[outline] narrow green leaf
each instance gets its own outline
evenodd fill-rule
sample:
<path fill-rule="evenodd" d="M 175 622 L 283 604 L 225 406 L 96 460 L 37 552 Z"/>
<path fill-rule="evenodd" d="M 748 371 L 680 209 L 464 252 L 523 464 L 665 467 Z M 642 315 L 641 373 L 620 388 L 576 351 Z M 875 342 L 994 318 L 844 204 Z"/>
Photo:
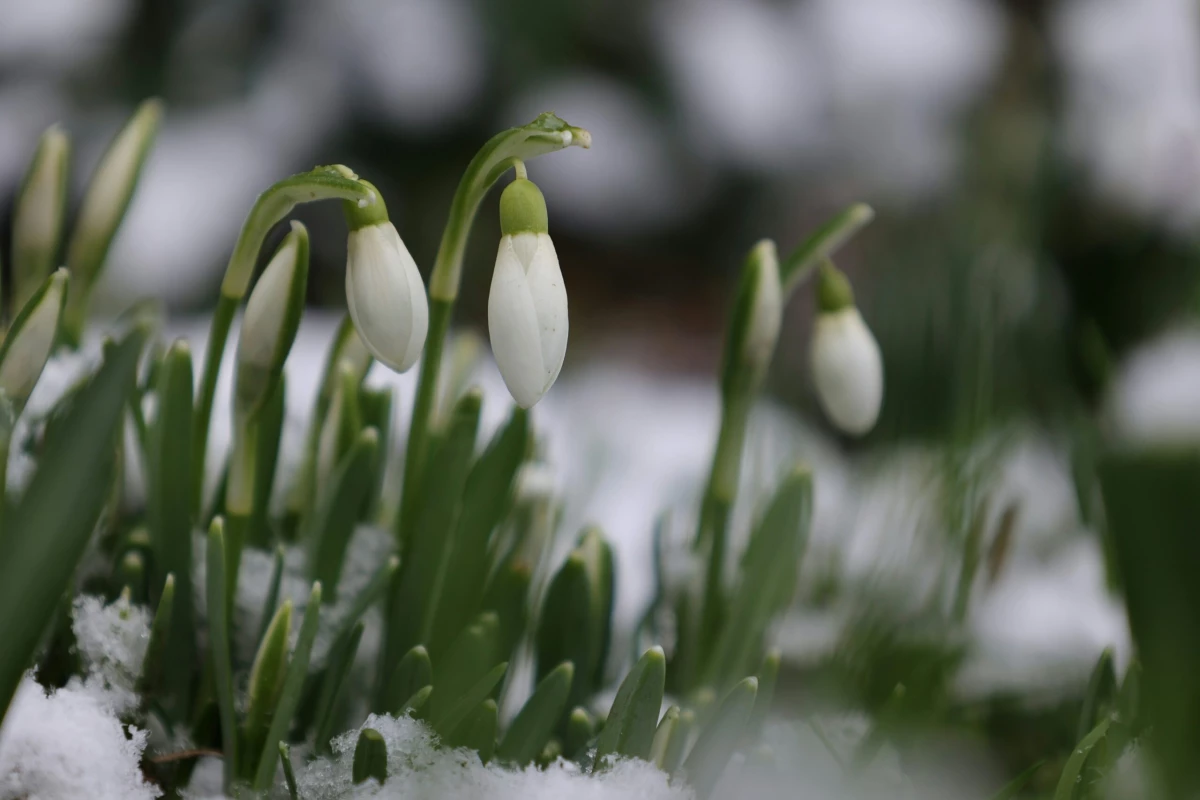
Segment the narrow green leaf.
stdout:
<path fill-rule="evenodd" d="M 279 751 L 281 763 L 284 773 L 286 785 L 289 795 L 289 800 L 299 800 L 299 794 L 296 780 L 290 757 L 290 746 L 285 742 L 280 742 L 279 747 Z"/>
<path fill-rule="evenodd" d="M 588 574 L 593 613 L 596 617 L 595 627 L 599 636 L 591 678 L 593 689 L 605 685 L 604 672 L 611 640 L 612 618 L 615 601 L 615 579 L 614 556 L 610 545 L 598 529 L 590 528 L 583 533 L 578 548 L 583 557 Z"/>
<path fill-rule="evenodd" d="M 384 595 L 394 578 L 399 566 L 399 558 L 392 555 L 354 599 L 349 610 L 341 620 L 339 629 L 334 639 L 335 643 L 349 636 L 352 628 Z"/>
<path fill-rule="evenodd" d="M 680 768 L 683 762 L 691 735 L 696 725 L 696 717 L 695 712 L 689 709 L 685 709 L 680 712 L 679 720 L 675 730 L 671 737 L 666 754 L 663 759 L 662 770 L 673 776 Z"/>
<path fill-rule="evenodd" d="M 1043 765 L 1045 763 L 1040 761 L 1021 773 L 990 799 L 993 800 L 1013 800 L 1025 787 Z"/>
<path fill-rule="evenodd" d="M 430 651 L 436 658 L 480 610 L 490 565 L 488 541 L 511 505 L 516 472 L 524 458 L 529 437 L 528 412 L 516 407 L 506 425 L 500 429 L 482 455 L 475 461 L 466 479 L 463 496 L 470 502 L 464 503 L 449 552 L 445 575 L 440 587 L 430 642 Z"/>
<path fill-rule="evenodd" d="M 253 508 L 248 529 L 248 542 L 256 547 L 267 548 L 271 540 L 271 532 L 268 521 L 270 502 L 274 485 L 285 415 L 286 375 L 282 373 L 273 390 L 256 416 L 255 430 L 256 442 Z"/>
<path fill-rule="evenodd" d="M 238 773 L 238 734 L 234 706 L 230 641 L 225 572 L 226 566 L 224 523 L 220 516 L 213 520 L 208 533 L 206 557 L 206 602 L 209 633 L 209 647 L 214 680 L 214 690 L 219 714 L 224 755 L 223 766 L 223 785 L 227 793 L 231 789 L 233 780 Z"/>
<path fill-rule="evenodd" d="M 318 750 L 327 750 L 336 720 L 336 713 L 340 700 L 344 696 L 365 625 L 360 621 L 354 625 L 348 638 L 336 644 L 331 650 L 323 679 L 317 705 L 314 742 Z"/>
<path fill-rule="evenodd" d="M 710 796 L 742 737 L 753 710 L 758 687 L 756 678 L 747 678 L 734 686 L 723 699 L 700 735 L 686 760 L 684 768 L 688 781 L 702 800 Z"/>
<path fill-rule="evenodd" d="M 567 718 L 563 743 L 561 747 L 564 756 L 569 759 L 575 759 L 581 756 L 587 748 L 589 743 L 595 734 L 596 726 L 592 716 L 584 707 L 575 707 Z"/>
<path fill-rule="evenodd" d="M 175 592 L 175 580 L 173 574 L 167 573 L 152 623 L 146 651 L 143 658 L 139 691 L 145 696 L 153 695 L 163 683 L 163 674 L 164 654 L 172 623 Z"/>
<path fill-rule="evenodd" d="M 386 782 L 387 774 L 387 751 L 386 742 L 378 731 L 366 727 L 360 733 L 354 752 L 352 771 L 352 780 L 354 784 L 361 784 L 369 779 L 373 779 L 382 785 Z"/>
<path fill-rule="evenodd" d="M 554 669 L 540 682 L 506 731 L 496 753 L 500 759 L 524 766 L 532 762 L 548 741 L 563 714 L 574 675 L 574 666 L 569 662 L 565 662 Z"/>
<path fill-rule="evenodd" d="M 446 740 L 451 747 L 465 747 L 476 751 L 482 763 L 487 764 L 493 756 L 496 746 L 496 735 L 498 715 L 498 707 L 495 700 L 489 698 L 483 701 L 458 727 Z"/>
<path fill-rule="evenodd" d="M 656 730 L 651 746 L 648 760 L 661 770 L 665 770 L 666 761 L 670 750 L 672 741 L 678 730 L 679 724 L 680 710 L 678 706 L 671 706 L 665 713 Z"/>
<path fill-rule="evenodd" d="M 431 717 L 432 726 L 440 735 L 447 735 L 460 725 L 473 708 L 487 699 L 503 677 L 507 667 L 506 661 L 494 667 L 463 694 L 455 698 L 450 698 L 451 702 L 441 701 L 443 708 L 440 714 Z M 436 685 L 432 694 L 432 709 L 436 709 L 439 702 L 439 690 Z"/>
<path fill-rule="evenodd" d="M 432 682 L 435 690 L 432 700 L 431 717 L 436 720 L 441 718 L 452 705 L 456 705 L 463 694 L 478 682 L 485 673 L 501 659 L 497 646 L 499 622 L 495 614 L 489 612 L 482 615 L 459 635 L 443 657 L 437 660 Z"/>
<path fill-rule="evenodd" d="M 179 339 L 169 347 L 159 365 L 155 392 L 158 412 L 150 431 L 147 459 L 147 517 L 154 552 L 152 586 L 164 580 L 168 572 L 176 578 L 176 599 L 164 656 L 163 689 L 175 713 L 184 714 L 190 707 L 191 684 L 196 656 L 194 596 L 192 581 L 192 535 L 193 531 L 191 433 L 193 421 L 193 380 L 192 357 L 187 340 Z"/>
<path fill-rule="evenodd" d="M 394 393 L 391 387 L 372 389 L 363 387 L 359 393 L 359 400 L 363 425 L 377 429 L 382 446 L 377 450 L 376 461 L 372 468 L 372 483 L 364 504 L 363 515 L 370 519 L 378 519 L 381 513 L 383 489 L 387 463 L 388 444 L 391 440 L 394 398 Z"/>
<path fill-rule="evenodd" d="M 359 402 L 361 383 L 350 364 L 341 364 L 338 371 L 338 384 L 320 434 L 316 458 L 313 490 L 317 492 L 326 482 L 333 471 L 352 447 L 363 427 Z"/>
<path fill-rule="evenodd" d="M 1075 739 L 1081 741 L 1098 722 L 1101 716 L 1106 715 L 1116 702 L 1117 682 L 1114 665 L 1112 648 L 1106 648 L 1101 654 L 1092 672 L 1082 706 Z"/>
<path fill-rule="evenodd" d="M 753 669 L 760 659 L 761 642 L 770 623 L 792 599 L 801 556 L 807 541 L 812 505 L 812 473 L 806 466 L 796 468 L 779 486 L 761 521 L 755 528 L 741 563 L 739 586 L 733 598 L 707 673 L 707 682 L 720 689 Z"/>
<path fill-rule="evenodd" d="M 523 636 L 528 620 L 529 591 L 532 580 L 531 570 L 526 563 L 515 560 L 500 567 L 489 583 L 484 594 L 482 608 L 495 613 L 500 623 L 497 650 L 501 658 L 510 656 Z"/>
<path fill-rule="evenodd" d="M 280 545 L 275 548 L 273 557 L 272 572 L 261 615 L 257 641 L 263 641 L 276 612 L 284 568 L 285 552 L 284 546 Z"/>
<path fill-rule="evenodd" d="M 386 694 L 385 713 L 399 714 L 405 703 L 423 687 L 432 685 L 432 669 L 430 657 L 424 646 L 416 645 L 401 660 L 387 683 Z"/>
<path fill-rule="evenodd" d="M 604 727 L 599 736 L 593 769 L 602 769 L 606 757 L 613 755 L 631 756 L 645 760 L 649 757 L 661 708 L 664 690 L 666 665 L 664 653 L 660 647 L 653 647 L 645 653 L 621 683 Z"/>
<path fill-rule="evenodd" d="M 1073 800 L 1076 790 L 1082 782 L 1082 773 L 1087 760 L 1094 747 L 1104 739 L 1111 722 L 1111 718 L 1105 718 L 1082 739 L 1068 758 L 1061 774 L 1053 796 L 1053 800 Z"/>
<path fill-rule="evenodd" d="M 543 601 L 536 638 L 537 674 L 539 680 L 560 663 L 570 661 L 576 665 L 576 673 L 568 703 L 570 707 L 585 705 L 588 699 L 602 684 L 605 659 L 610 638 L 613 595 L 613 574 L 611 549 L 597 530 L 589 530 L 582 536 L 579 544 L 570 554 L 551 582 Z"/>
<path fill-rule="evenodd" d="M 358 336 L 351 319 L 348 314 L 342 321 L 331 343 L 322 374 L 322 380 L 310 419 L 301 466 L 295 482 L 288 493 L 285 518 L 294 522 L 307 514 L 313 500 L 317 453 L 322 421 L 326 419 L 339 379 L 339 365 L 346 364 L 361 384 L 372 363 L 372 357 Z M 376 425 L 382 434 L 387 433 L 382 426 Z M 381 441 L 387 442 L 388 438 L 384 434 Z"/>
<path fill-rule="evenodd" d="M 307 675 L 312 646 L 317 633 L 322 589 L 318 581 L 313 585 L 300 628 L 299 634 L 275 712 L 261 753 L 258 759 L 258 766 L 254 782 L 255 791 L 265 791 L 273 783 L 276 765 L 275 756 L 279 742 L 284 740 L 300 701 Z"/>
<path fill-rule="evenodd" d="M 438 610 L 434 601 L 441 593 L 440 587 L 445 580 L 446 561 L 452 538 L 448 533 L 456 528 L 454 523 L 461 501 L 477 432 L 481 402 L 481 394 L 476 390 L 467 393 L 456 405 L 444 440 L 437 446 L 427 466 L 428 474 L 438 478 L 429 482 L 421 502 L 421 510 L 414 530 L 404 532 L 400 571 L 388 603 L 385 632 L 385 655 L 382 675 L 390 674 L 400 657 L 416 644 L 428 644 L 433 622 Z"/>
<path fill-rule="evenodd" d="M 278 702 L 287 668 L 287 651 L 293 607 L 291 601 L 287 600 L 280 606 L 259 646 L 250 674 L 247 706 L 242 738 L 248 758 L 243 759 L 241 778 L 251 779 L 257 766 L 251 754 L 261 752 Z"/>
<path fill-rule="evenodd" d="M 1200 563 L 1200 538 L 1196 535 L 1200 509 L 1200 450 L 1184 449 L 1170 451 L 1109 453 L 1100 460 L 1099 472 L 1107 529 L 1124 593 L 1131 631 L 1143 672 L 1139 715 L 1153 723 L 1155 749 L 1161 766 L 1167 795 L 1193 795 L 1200 787 L 1200 761 L 1194 756 L 1200 746 L 1200 654 L 1200 581 L 1196 580 L 1195 565 Z"/>
<path fill-rule="evenodd" d="M 331 603 L 336 600 L 336 587 L 340 578 L 348 544 L 357 524 L 371 486 L 372 471 L 376 465 L 379 443 L 377 429 L 367 427 L 338 465 L 324 490 L 305 537 L 312 545 L 310 560 L 312 577 L 328 588 L 325 593 L 326 602 Z"/>
<path fill-rule="evenodd" d="M 1130 664 L 1122 683 L 1117 702 L 1117 708 L 1120 719 L 1136 731 L 1140 728 L 1138 724 L 1140 713 L 1141 679 L 1141 668 L 1139 662 L 1135 661 Z"/>
<path fill-rule="evenodd" d="M 395 713 L 399 715 L 407 713 L 415 717 L 421 718 L 423 711 L 426 707 L 433 690 L 432 685 L 428 685 L 421 688 L 405 701 L 401 705 Z"/>

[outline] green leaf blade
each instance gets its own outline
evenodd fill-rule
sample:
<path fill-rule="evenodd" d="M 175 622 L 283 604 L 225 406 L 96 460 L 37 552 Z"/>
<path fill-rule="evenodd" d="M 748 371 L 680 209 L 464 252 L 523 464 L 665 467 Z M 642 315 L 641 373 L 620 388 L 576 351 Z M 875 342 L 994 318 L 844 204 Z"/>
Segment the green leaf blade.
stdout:
<path fill-rule="evenodd" d="M 602 769 L 606 757 L 613 755 L 635 757 L 645 760 L 649 757 L 659 719 L 665 685 L 666 659 L 661 647 L 653 647 L 642 656 L 621 684 L 603 729 L 599 735 L 593 769 Z"/>

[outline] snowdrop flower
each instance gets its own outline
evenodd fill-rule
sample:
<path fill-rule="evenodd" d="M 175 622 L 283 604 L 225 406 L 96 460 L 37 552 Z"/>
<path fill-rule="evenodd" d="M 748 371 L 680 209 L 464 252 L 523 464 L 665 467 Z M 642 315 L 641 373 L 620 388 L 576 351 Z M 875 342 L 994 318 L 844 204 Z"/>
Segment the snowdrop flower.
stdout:
<path fill-rule="evenodd" d="M 378 197 L 376 202 L 362 209 L 349 202 L 345 205 L 349 229 L 346 293 L 351 317 L 362 341 L 375 358 L 396 372 L 405 372 L 415 364 L 422 351 L 428 330 L 429 310 L 424 284 L 415 262 L 388 217 L 382 198 Z"/>
<path fill-rule="evenodd" d="M 824 412 L 835 425 L 846 433 L 858 436 L 869 432 L 878 418 L 883 394 L 883 372 L 881 355 L 877 342 L 854 304 L 852 290 L 846 277 L 828 262 L 821 269 L 817 294 L 819 310 L 811 342 L 810 357 L 816 391 Z"/>
<path fill-rule="evenodd" d="M 521 175 L 506 187 L 499 202 L 502 234 L 490 291 L 488 318 L 493 354 L 505 383 L 518 405 L 526 409 L 537 403 L 558 377 L 565 356 L 568 334 L 567 298 L 556 252 L 549 236 L 545 201 L 541 191 Z"/>
<path fill-rule="evenodd" d="M 59 268 L 47 279 L 18 315 L 0 347 L 0 395 L 9 402 L 14 417 L 18 415 L 32 392 L 52 351 L 57 336 L 67 292 L 68 274 L 66 268 Z"/>

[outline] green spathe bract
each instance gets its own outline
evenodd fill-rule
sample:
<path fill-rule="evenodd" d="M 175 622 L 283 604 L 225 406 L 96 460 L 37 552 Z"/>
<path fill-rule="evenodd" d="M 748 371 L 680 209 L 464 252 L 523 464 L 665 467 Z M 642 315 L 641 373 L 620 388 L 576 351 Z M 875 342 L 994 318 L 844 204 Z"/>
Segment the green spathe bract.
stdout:
<path fill-rule="evenodd" d="M 67 250 L 66 265 L 72 276 L 75 287 L 65 312 L 64 337 L 70 344 L 80 343 L 90 295 L 105 261 L 111 244 L 130 204 L 151 147 L 157 134 L 163 111 L 160 100 L 151 99 L 142 103 L 109 145 L 92 176 L 81 205 Z"/>
<path fill-rule="evenodd" d="M 53 349 L 58 333 L 60 320 L 67 297 L 68 273 L 66 269 L 59 269 L 45 280 L 42 285 L 30 298 L 11 325 L 0 348 L 0 392 L 11 406 L 13 417 L 19 415 L 34 388 Z"/>
<path fill-rule="evenodd" d="M 12 244 L 13 308 L 20 309 L 54 268 L 61 243 L 64 221 L 69 173 L 70 141 L 65 131 L 58 125 L 53 125 L 44 132 L 17 197 L 13 213 Z"/>

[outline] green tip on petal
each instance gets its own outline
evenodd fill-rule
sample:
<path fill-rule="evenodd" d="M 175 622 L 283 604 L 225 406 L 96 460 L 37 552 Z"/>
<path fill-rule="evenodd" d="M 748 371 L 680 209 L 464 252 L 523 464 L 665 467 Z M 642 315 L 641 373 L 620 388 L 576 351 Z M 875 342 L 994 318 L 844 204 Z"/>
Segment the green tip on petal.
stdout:
<path fill-rule="evenodd" d="M 501 196 L 500 203 L 500 217 L 502 234 L 509 235 L 525 232 L 548 233 L 548 219 L 546 203 L 543 194 L 535 184 L 527 179 L 517 178 L 506 187 Z"/>
<path fill-rule="evenodd" d="M 342 201 L 348 227 L 352 232 L 368 226 L 383 223 L 389 221 L 387 209 L 379 190 L 371 183 L 359 178 L 358 182 L 370 190 L 374 197 L 374 201 L 364 205 L 360 202 Z"/>
<path fill-rule="evenodd" d="M 847 277 L 832 262 L 827 260 L 820 267 L 817 290 L 817 303 L 819 311 L 823 313 L 832 313 L 854 306 L 854 296 L 852 287 Z"/>

